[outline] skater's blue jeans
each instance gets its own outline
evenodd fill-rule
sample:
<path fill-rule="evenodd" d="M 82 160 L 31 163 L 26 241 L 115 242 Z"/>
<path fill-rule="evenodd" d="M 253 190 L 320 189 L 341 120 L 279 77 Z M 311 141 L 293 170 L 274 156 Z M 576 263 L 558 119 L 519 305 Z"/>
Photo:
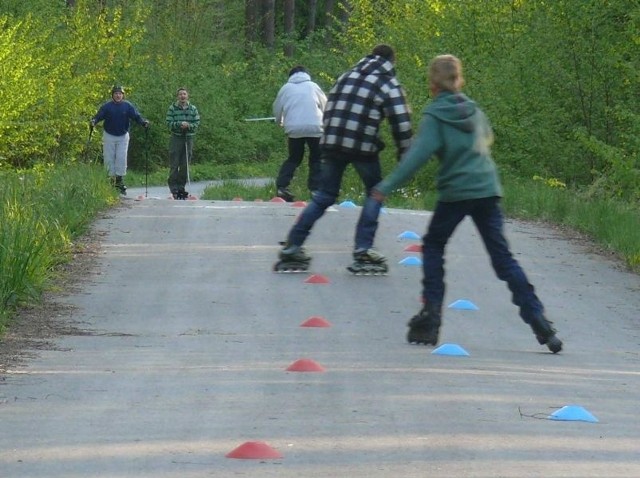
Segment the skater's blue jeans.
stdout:
<path fill-rule="evenodd" d="M 304 137 L 300 138 L 288 138 L 288 157 L 282 164 L 276 179 L 276 187 L 279 189 L 288 187 L 293 179 L 295 172 L 302 162 L 305 151 L 305 144 L 309 149 L 309 163 L 307 185 L 309 191 L 316 191 L 319 187 L 321 180 L 322 173 L 320 159 L 320 138 L 312 137 Z"/>
<path fill-rule="evenodd" d="M 344 173 L 348 165 L 351 163 L 364 184 L 367 198 L 363 207 L 356 227 L 355 240 L 355 250 L 368 249 L 372 247 L 378 225 L 378 218 L 382 204 L 369 197 L 370 190 L 381 181 L 381 168 L 378 156 L 364 157 L 342 153 L 324 152 L 321 159 L 322 173 L 322 182 L 320 188 L 312 196 L 311 200 L 289 233 L 288 240 L 289 245 L 303 245 L 316 221 L 323 215 L 327 208 L 334 204 L 339 194 Z"/>
<path fill-rule="evenodd" d="M 524 271 L 513 257 L 503 232 L 503 217 L 497 196 L 456 202 L 438 202 L 426 234 L 423 238 L 423 298 L 426 303 L 441 306 L 445 295 L 444 272 L 444 255 L 446 244 L 456 228 L 466 216 L 470 216 L 478 230 L 491 260 L 492 265 L 499 279 L 506 282 L 512 294 L 512 302 L 519 307 L 522 319 L 528 323 L 543 315 L 544 309 L 532 286 L 529 282 Z"/>

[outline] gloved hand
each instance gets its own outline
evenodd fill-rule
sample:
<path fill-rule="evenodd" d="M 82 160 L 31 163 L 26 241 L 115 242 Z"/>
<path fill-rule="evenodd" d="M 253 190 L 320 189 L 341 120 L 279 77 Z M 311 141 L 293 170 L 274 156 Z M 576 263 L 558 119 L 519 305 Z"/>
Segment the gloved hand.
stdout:
<path fill-rule="evenodd" d="M 146 129 L 149 128 L 150 124 L 151 123 L 147 120 L 146 119 L 143 123 L 143 127 Z"/>

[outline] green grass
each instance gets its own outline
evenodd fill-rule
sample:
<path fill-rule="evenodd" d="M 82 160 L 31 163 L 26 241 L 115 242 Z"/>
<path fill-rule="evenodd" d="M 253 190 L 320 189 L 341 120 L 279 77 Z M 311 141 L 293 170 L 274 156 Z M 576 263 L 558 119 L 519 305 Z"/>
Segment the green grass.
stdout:
<path fill-rule="evenodd" d="M 228 165 L 217 165 L 201 163 L 191 164 L 189 168 L 189 175 L 192 182 L 234 179 L 241 178 L 270 177 L 275 177 L 277 173 L 277 164 L 273 163 L 262 163 L 248 162 Z M 132 187 L 141 187 L 147 184 L 150 186 L 159 186 L 167 184 L 169 171 L 168 166 L 164 168 L 158 167 L 146 173 L 143 171 L 136 171 L 131 169 L 127 172 L 126 181 L 127 186 Z"/>
<path fill-rule="evenodd" d="M 105 178 L 104 172 L 101 167 L 79 164 L 66 167 L 52 167 L 43 165 L 28 171 L 0 171 L 0 284 L 0 331 L 4 327 L 15 309 L 22 304 L 37 302 L 52 275 L 55 266 L 68 260 L 74 238 L 84 233 L 99 211 L 118 201 L 116 194 Z"/>
<path fill-rule="evenodd" d="M 512 178 L 505 181 L 505 192 L 504 207 L 507 215 L 521 219 L 543 221 L 567 227 L 587 236 L 604 249 L 619 256 L 630 270 L 640 273 L 640 210 L 639 206 L 605 198 L 593 198 L 586 194 L 538 181 L 528 181 Z"/>

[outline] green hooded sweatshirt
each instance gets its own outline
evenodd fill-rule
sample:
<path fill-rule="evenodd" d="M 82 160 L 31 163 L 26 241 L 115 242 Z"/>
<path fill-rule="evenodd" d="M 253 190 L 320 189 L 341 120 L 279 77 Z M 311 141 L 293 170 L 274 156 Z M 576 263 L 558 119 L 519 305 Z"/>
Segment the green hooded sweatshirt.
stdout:
<path fill-rule="evenodd" d="M 477 104 L 462 93 L 441 92 L 424 110 L 418 132 L 410 147 L 394 170 L 374 188 L 387 195 L 408 181 L 434 155 L 439 159 L 440 165 L 437 177 L 437 186 L 440 202 L 452 202 L 491 197 L 502 196 L 502 190 L 495 165 L 491 157 L 490 146 L 493 140 L 493 133 L 488 120 Z"/>

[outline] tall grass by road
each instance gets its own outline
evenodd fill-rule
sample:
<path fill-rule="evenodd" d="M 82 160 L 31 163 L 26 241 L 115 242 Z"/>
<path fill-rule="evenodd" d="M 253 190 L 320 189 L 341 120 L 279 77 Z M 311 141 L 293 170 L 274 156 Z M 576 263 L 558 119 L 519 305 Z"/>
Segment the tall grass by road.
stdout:
<path fill-rule="evenodd" d="M 74 239 L 83 233 L 99 211 L 117 202 L 117 196 L 109 185 L 101 167 L 77 164 L 66 167 L 54 167 L 42 165 L 27 171 L 0 171 L 0 272 L 0 332 L 17 306 L 39 300 L 56 265 L 68 260 Z"/>

